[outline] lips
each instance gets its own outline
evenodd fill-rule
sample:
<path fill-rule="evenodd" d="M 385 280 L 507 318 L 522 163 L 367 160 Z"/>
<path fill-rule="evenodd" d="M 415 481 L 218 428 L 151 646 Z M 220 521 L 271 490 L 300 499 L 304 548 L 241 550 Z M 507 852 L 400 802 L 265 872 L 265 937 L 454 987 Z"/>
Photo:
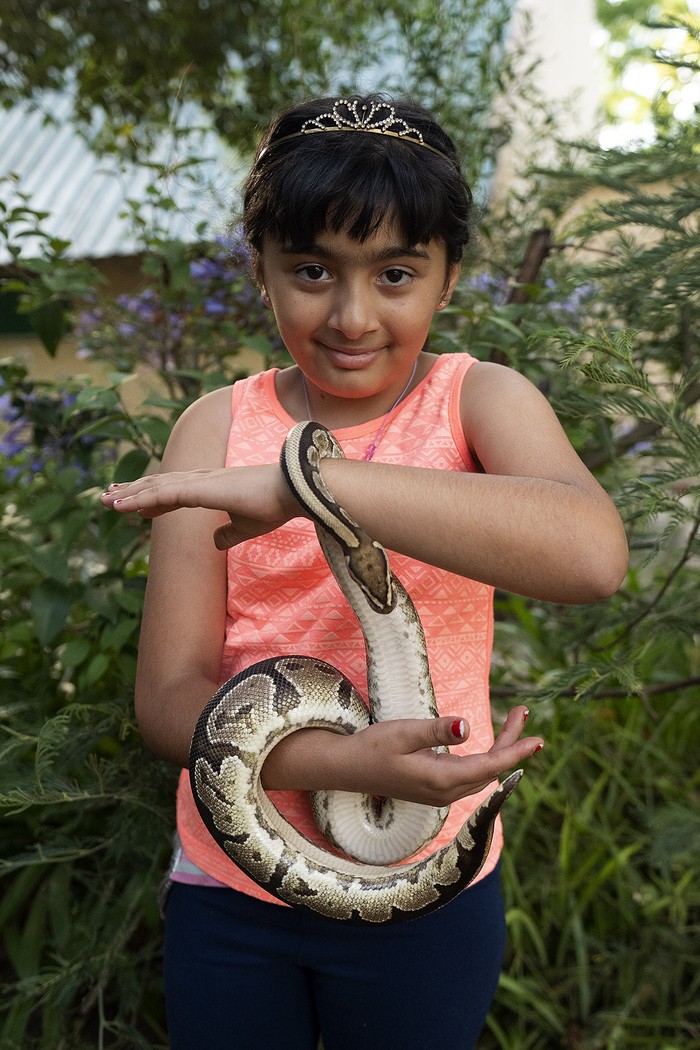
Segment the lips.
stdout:
<path fill-rule="evenodd" d="M 382 348 L 348 347 L 338 347 L 323 343 L 322 345 L 324 350 L 330 359 L 338 366 L 351 369 L 363 367 L 373 362 L 381 351 Z"/>

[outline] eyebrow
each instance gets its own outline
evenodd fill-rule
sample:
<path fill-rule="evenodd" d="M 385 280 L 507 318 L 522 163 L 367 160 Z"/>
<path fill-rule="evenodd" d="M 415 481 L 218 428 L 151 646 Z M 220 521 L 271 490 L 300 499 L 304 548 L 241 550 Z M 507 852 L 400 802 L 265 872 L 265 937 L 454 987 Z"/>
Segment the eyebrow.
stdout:
<path fill-rule="evenodd" d="M 410 247 L 400 245 L 389 245 L 377 252 L 370 254 L 366 254 L 367 262 L 372 263 L 381 262 L 404 257 L 426 260 L 430 260 L 430 255 L 427 250 L 416 247 Z M 313 242 L 308 243 L 284 245 L 280 248 L 281 253 L 287 255 L 313 255 L 331 261 L 343 260 L 348 258 L 348 253 L 338 252 Z"/>

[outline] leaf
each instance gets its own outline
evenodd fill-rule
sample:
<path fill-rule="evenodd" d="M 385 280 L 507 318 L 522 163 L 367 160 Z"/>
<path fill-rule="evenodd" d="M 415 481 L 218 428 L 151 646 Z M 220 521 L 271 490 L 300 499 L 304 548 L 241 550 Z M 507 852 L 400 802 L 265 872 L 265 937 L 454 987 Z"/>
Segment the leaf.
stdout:
<path fill-rule="evenodd" d="M 84 686 L 94 685 L 102 677 L 109 667 L 110 661 L 110 657 L 104 653 L 97 653 L 91 660 L 85 671 L 81 676 L 81 684 Z"/>
<path fill-rule="evenodd" d="M 157 447 L 164 447 L 169 437 L 172 428 L 170 424 L 156 416 L 143 418 L 139 421 L 139 425 L 142 432 L 146 434 L 153 442 Z"/>
<path fill-rule="evenodd" d="M 29 313 L 29 321 L 50 356 L 55 357 L 60 342 L 66 330 L 65 319 L 65 304 L 60 298 L 52 298 Z"/>
<path fill-rule="evenodd" d="M 65 550 L 58 546 L 51 544 L 32 550 L 30 554 L 31 562 L 36 568 L 44 579 L 44 583 L 52 581 L 60 586 L 68 584 L 68 565 L 65 556 Z"/>
<path fill-rule="evenodd" d="M 76 409 L 86 409 L 98 411 L 105 411 L 109 412 L 115 410 L 119 404 L 119 395 L 112 389 L 87 387 L 78 393 L 75 404 Z"/>
<path fill-rule="evenodd" d="M 138 449 L 132 449 L 123 456 L 118 462 L 114 471 L 114 478 L 116 482 L 122 483 L 134 480 L 142 476 L 146 469 L 150 460 L 150 455 L 145 451 Z"/>
<path fill-rule="evenodd" d="M 29 513 L 31 520 L 38 524 L 44 524 L 49 522 L 60 512 L 64 505 L 65 501 L 64 496 L 58 492 L 43 492 L 30 508 Z"/>
<path fill-rule="evenodd" d="M 61 653 L 60 658 L 62 666 L 66 668 L 79 666 L 86 659 L 90 652 L 90 643 L 84 638 L 76 638 L 71 640 L 66 644 Z"/>
<path fill-rule="evenodd" d="M 68 590 L 54 581 L 47 580 L 38 585 L 33 591 L 31 597 L 31 612 L 34 629 L 42 645 L 49 645 L 64 626 L 70 612 L 71 600 Z"/>

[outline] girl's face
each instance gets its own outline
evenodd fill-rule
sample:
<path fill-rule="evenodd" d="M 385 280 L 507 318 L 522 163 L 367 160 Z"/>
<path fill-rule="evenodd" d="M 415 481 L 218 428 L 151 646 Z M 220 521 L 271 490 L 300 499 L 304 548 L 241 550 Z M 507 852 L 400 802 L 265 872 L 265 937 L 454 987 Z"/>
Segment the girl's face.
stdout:
<path fill-rule="evenodd" d="M 280 333 L 292 357 L 306 377 L 308 388 L 324 398 L 324 403 L 346 399 L 367 399 L 363 404 L 363 415 L 375 405 L 385 410 L 401 392 L 425 343 L 434 312 L 448 303 L 460 272 L 457 265 L 447 266 L 444 242 L 436 240 L 409 248 L 393 226 L 386 225 L 362 244 L 343 233 L 323 232 L 313 243 L 289 245 L 266 238 L 260 260 L 260 280 L 273 308 Z"/>

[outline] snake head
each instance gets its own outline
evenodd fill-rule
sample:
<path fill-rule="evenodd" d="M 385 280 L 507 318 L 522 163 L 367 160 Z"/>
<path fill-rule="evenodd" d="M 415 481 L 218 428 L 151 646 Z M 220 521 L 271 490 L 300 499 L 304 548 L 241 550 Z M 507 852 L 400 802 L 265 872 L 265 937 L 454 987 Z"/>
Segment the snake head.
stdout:
<path fill-rule="evenodd" d="M 371 607 L 379 613 L 389 613 L 395 608 L 397 597 L 386 551 L 380 544 L 366 538 L 366 542 L 361 543 L 356 547 L 345 550 L 345 558 L 349 573 L 362 591 Z"/>

